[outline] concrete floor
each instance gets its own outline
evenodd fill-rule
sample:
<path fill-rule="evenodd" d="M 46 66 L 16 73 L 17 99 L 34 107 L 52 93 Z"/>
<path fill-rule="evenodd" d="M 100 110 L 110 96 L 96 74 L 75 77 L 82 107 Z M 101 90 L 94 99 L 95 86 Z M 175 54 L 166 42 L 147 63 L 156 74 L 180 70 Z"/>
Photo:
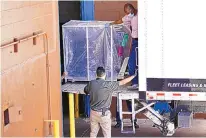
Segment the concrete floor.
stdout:
<path fill-rule="evenodd" d="M 134 134 L 122 134 L 120 133 L 120 129 L 115 129 L 117 128 L 112 127 L 112 137 L 162 137 L 162 135 L 158 129 L 152 127 L 153 123 L 149 120 L 145 119 L 140 119 L 138 123 L 139 123 L 140 127 L 139 129 L 136 129 L 136 133 Z M 194 119 L 192 123 L 192 128 L 184 128 L 176 130 L 176 133 L 172 136 L 175 137 L 206 137 L 206 121 L 205 119 L 199 120 L 201 119 Z M 76 119 L 76 137 L 89 137 L 90 130 L 89 119 Z M 64 135 L 65 137 L 69 137 L 69 122 L 68 118 L 65 118 L 64 121 Z M 98 135 L 98 137 L 103 137 L 101 130 L 101 128 Z M 115 121 L 114 120 L 112 124 L 113 126 L 115 125 Z M 130 129 L 132 128 L 125 127 L 125 128 Z"/>

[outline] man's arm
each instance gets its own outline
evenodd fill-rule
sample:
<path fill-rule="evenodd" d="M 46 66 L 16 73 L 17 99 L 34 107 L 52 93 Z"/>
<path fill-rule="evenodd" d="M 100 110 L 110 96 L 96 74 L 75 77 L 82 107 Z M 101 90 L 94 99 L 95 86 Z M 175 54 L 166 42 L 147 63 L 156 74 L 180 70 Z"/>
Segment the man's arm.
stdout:
<path fill-rule="evenodd" d="M 84 89 L 84 93 L 87 94 L 89 94 L 90 88 L 90 83 L 86 85 Z"/>
<path fill-rule="evenodd" d="M 134 75 L 131 76 L 127 78 L 120 81 L 119 82 L 120 87 L 122 85 L 124 85 L 129 82 L 137 76 L 138 70 L 136 70 Z"/>
<path fill-rule="evenodd" d="M 134 75 L 131 76 L 127 78 L 120 81 L 114 82 L 109 82 L 111 83 L 111 87 L 110 85 L 112 92 L 116 90 L 116 88 L 117 90 L 119 86 L 124 85 L 129 82 L 134 78 L 137 76 L 138 70 L 136 70 Z"/>
<path fill-rule="evenodd" d="M 129 77 L 120 81 L 119 82 L 120 87 L 121 85 L 125 85 L 126 84 L 136 77 L 137 76 L 133 75 Z"/>

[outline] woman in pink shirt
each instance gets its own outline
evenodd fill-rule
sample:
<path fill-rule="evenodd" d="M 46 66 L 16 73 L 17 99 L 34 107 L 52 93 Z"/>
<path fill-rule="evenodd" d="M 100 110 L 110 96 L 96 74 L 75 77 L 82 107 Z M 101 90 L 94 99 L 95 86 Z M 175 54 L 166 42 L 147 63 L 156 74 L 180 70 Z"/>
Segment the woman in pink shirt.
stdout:
<path fill-rule="evenodd" d="M 124 10 L 126 14 L 123 18 L 112 23 L 110 24 L 122 24 L 122 23 L 126 26 L 131 29 L 132 43 L 128 65 L 129 73 L 130 75 L 134 74 L 134 73 L 136 69 L 136 60 L 139 58 L 135 56 L 137 55 L 136 54 L 135 50 L 138 46 L 138 20 L 137 9 L 134 8 L 132 4 L 127 3 L 127 4 L 124 5 Z M 132 88 L 138 88 L 138 75 L 136 78 L 132 80 Z"/>
<path fill-rule="evenodd" d="M 130 54 L 128 63 L 128 67 L 129 73 L 130 75 L 134 74 L 136 69 L 137 69 L 136 62 L 138 59 L 138 52 L 136 53 L 136 51 L 136 47 L 138 51 L 138 21 L 137 11 L 132 4 L 127 3 L 127 4 L 124 5 L 124 10 L 126 14 L 123 18 L 112 23 L 110 24 L 122 24 L 122 23 L 126 26 L 131 29 L 132 43 L 132 45 L 130 49 Z M 133 89 L 138 89 L 138 74 L 132 81 L 132 86 L 129 87 Z M 115 127 L 120 127 L 121 125 L 121 120 L 119 118 L 119 114 L 117 111 L 116 115 L 117 125 L 116 123 Z M 128 110 L 131 111 L 131 103 L 130 101 L 126 101 L 127 103 Z M 136 129 L 137 128 L 140 127 L 136 124 L 136 120 L 133 120 L 135 124 Z M 137 58 L 136 55 L 136 54 L 137 54 Z"/>

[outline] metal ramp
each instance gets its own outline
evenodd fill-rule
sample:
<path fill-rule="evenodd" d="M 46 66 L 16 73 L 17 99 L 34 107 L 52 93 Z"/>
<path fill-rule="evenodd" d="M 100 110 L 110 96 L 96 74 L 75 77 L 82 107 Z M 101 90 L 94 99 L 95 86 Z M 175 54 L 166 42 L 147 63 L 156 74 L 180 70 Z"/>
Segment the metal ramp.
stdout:
<path fill-rule="evenodd" d="M 161 132 L 164 136 L 171 136 L 174 134 L 175 130 L 175 128 L 174 123 L 170 122 L 167 118 L 164 117 L 154 110 L 151 106 L 155 104 L 155 102 L 150 103 L 148 104 L 145 102 L 140 100 L 139 97 L 139 92 L 136 91 L 130 92 L 125 91 L 123 92 L 118 93 L 118 106 L 120 117 L 121 122 L 122 120 L 121 129 L 121 133 L 135 133 L 134 120 L 137 113 L 143 112 L 143 114 L 155 124 L 155 128 L 156 126 Z M 130 131 L 126 131 L 124 130 L 123 115 L 125 114 L 131 114 L 132 116 L 132 130 Z M 122 100 L 131 100 L 132 102 L 132 111 L 130 112 L 124 112 L 122 109 Z"/>

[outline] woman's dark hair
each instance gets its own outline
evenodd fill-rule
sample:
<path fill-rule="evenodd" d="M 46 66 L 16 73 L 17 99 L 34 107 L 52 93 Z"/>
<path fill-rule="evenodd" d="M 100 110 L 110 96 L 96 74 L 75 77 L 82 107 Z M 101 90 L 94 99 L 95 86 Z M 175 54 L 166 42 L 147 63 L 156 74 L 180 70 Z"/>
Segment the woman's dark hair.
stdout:
<path fill-rule="evenodd" d="M 101 77 L 105 75 L 105 69 L 102 67 L 98 67 L 96 71 L 97 77 Z"/>
<path fill-rule="evenodd" d="M 133 12 L 135 10 L 134 6 L 132 4 L 128 3 L 127 2 L 124 6 L 124 9 L 128 8 L 132 10 Z"/>

